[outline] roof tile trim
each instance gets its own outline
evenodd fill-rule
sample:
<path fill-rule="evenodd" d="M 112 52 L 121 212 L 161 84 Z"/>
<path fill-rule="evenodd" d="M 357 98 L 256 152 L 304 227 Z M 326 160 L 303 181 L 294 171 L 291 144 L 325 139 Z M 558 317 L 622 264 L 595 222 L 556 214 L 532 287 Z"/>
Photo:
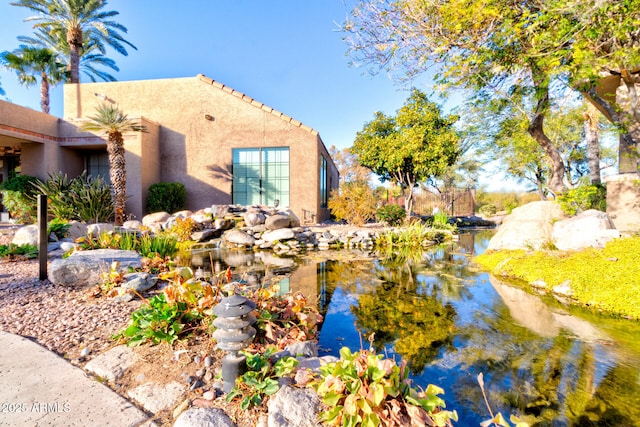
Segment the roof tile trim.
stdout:
<path fill-rule="evenodd" d="M 255 107 L 260 108 L 265 112 L 270 113 L 279 118 L 314 135 L 318 135 L 317 131 L 310 127 L 305 125 L 299 121 L 292 118 L 248 96 L 214 80 L 202 74 L 198 74 L 197 76 L 201 81 L 233 95 Z"/>

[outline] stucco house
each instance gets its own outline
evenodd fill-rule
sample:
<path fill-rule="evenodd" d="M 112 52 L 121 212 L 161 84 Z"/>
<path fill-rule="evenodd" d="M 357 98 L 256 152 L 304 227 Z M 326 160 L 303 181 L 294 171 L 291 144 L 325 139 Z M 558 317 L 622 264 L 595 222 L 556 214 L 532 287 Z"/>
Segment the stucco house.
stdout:
<path fill-rule="evenodd" d="M 49 174 L 60 171 L 74 177 L 86 169 L 89 174 L 107 176 L 109 167 L 105 140 L 102 136 L 80 131 L 77 126 L 87 117 L 93 115 L 99 102 L 114 102 L 129 118 L 139 120 L 149 132 L 125 135 L 127 179 L 127 213 L 140 219 L 145 213 L 149 186 L 158 182 L 182 182 L 187 190 L 187 209 L 195 210 L 216 204 L 269 205 L 289 206 L 304 222 L 324 221 L 330 216 L 327 206 L 329 192 L 338 186 L 339 178 L 336 167 L 317 131 L 286 115 L 244 94 L 202 75 L 194 77 L 152 80 L 98 83 L 68 84 L 64 86 L 64 118 L 58 118 L 0 100 L 0 173 L 5 179 L 13 169 L 45 180 Z"/>

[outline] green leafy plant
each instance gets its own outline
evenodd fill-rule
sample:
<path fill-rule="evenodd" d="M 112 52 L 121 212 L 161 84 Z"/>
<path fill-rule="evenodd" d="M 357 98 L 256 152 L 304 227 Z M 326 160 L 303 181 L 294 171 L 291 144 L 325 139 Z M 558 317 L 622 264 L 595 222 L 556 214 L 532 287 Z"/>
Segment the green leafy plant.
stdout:
<path fill-rule="evenodd" d="M 30 223 L 35 221 L 37 208 L 36 198 L 37 190 L 34 184 L 38 182 L 38 178 L 27 175 L 16 175 L 0 183 L 0 192 L 2 195 L 2 203 L 9 212 L 12 218 L 19 222 L 26 223 Z"/>
<path fill-rule="evenodd" d="M 287 356 L 274 360 L 273 356 L 276 350 L 274 347 L 267 349 L 264 354 L 252 354 L 245 351 L 241 352 L 246 358 L 247 371 L 242 376 L 237 379 L 236 386 L 226 397 L 227 403 L 238 397 L 242 397 L 241 404 L 241 409 L 246 410 L 253 406 L 260 406 L 264 400 L 265 396 L 269 396 L 275 394 L 279 389 L 278 379 L 292 374 L 298 364 L 297 358 Z"/>
<path fill-rule="evenodd" d="M 178 252 L 177 239 L 171 235 L 163 234 L 159 234 L 154 236 L 146 235 L 140 237 L 135 248 L 142 256 L 149 257 L 158 256 L 161 258 L 172 257 Z"/>
<path fill-rule="evenodd" d="M 448 230 L 444 230 L 431 228 L 420 222 L 416 222 L 408 226 L 398 230 L 391 230 L 380 235 L 376 242 L 377 248 L 381 250 L 385 248 L 417 248 L 431 246 L 434 244 L 441 243 L 451 238 L 451 234 Z"/>
<path fill-rule="evenodd" d="M 60 172 L 53 174 L 49 174 L 49 178 L 44 182 L 38 180 L 34 183 L 34 187 L 43 194 L 47 196 L 48 206 L 48 211 L 53 215 L 55 219 L 62 220 L 69 220 L 76 219 L 75 209 L 70 194 L 73 189 L 73 180 L 70 180 L 66 174 Z"/>
<path fill-rule="evenodd" d="M 437 395 L 443 394 L 443 389 L 430 384 L 425 391 L 412 388 L 407 381 L 408 371 L 405 364 L 398 365 L 391 359 L 384 359 L 380 356 L 365 350 L 353 353 L 346 347 L 340 349 L 340 360 L 320 367 L 320 378 L 309 383 L 310 387 L 314 388 L 322 400 L 327 409 L 321 413 L 321 420 L 333 426 L 350 426 L 376 427 L 382 425 L 392 426 L 419 425 L 452 426 L 451 420 L 457 421 L 457 411 L 445 411 L 445 401 Z"/>
<path fill-rule="evenodd" d="M 592 209 L 596 209 L 602 211 L 606 211 L 606 186 L 602 185 L 581 185 L 566 192 L 558 197 L 558 202 L 562 210 L 569 215 L 574 215 L 581 211 Z"/>
<path fill-rule="evenodd" d="M 7 245 L 0 245 L 0 257 L 7 258 L 12 260 L 21 259 L 29 259 L 34 258 L 38 256 L 38 246 L 29 244 L 20 245 L 16 245 L 11 243 Z"/>
<path fill-rule="evenodd" d="M 101 277 L 102 283 L 100 286 L 102 293 L 107 294 L 115 288 L 121 285 L 124 281 L 124 272 L 120 270 L 120 264 L 117 260 L 111 263 L 108 271 L 101 273 Z"/>
<path fill-rule="evenodd" d="M 76 219 L 85 222 L 107 222 L 112 218 L 113 212 L 113 206 L 110 187 L 102 177 L 94 177 L 83 174 L 73 180 L 71 192 L 69 194 L 69 198 L 74 210 Z"/>
<path fill-rule="evenodd" d="M 59 239 L 66 237 L 69 229 L 70 228 L 70 224 L 63 220 L 55 218 L 48 223 L 47 232 L 48 235 L 54 234 Z"/>
<path fill-rule="evenodd" d="M 495 205 L 491 203 L 487 203 L 480 208 L 479 211 L 480 214 L 486 217 L 490 217 L 495 215 L 497 213 L 497 209 Z"/>
<path fill-rule="evenodd" d="M 190 313 L 187 309 L 186 303 L 174 302 L 170 303 L 166 301 L 165 296 L 162 292 L 145 301 L 146 303 L 137 310 L 133 312 L 131 320 L 127 328 L 120 333 L 113 336 L 114 339 L 123 339 L 127 340 L 127 345 L 134 346 L 149 342 L 153 344 L 157 344 L 164 342 L 172 344 L 176 341 L 183 330 L 186 322 L 193 320 L 199 315 L 196 313 Z"/>
<path fill-rule="evenodd" d="M 184 209 L 186 202 L 186 188 L 183 183 L 175 182 L 163 182 L 150 185 L 147 201 L 147 211 L 152 213 L 155 212 L 164 212 L 173 213 Z"/>
<path fill-rule="evenodd" d="M 449 217 L 446 213 L 442 211 L 437 211 L 439 212 L 434 212 L 433 216 L 426 222 L 433 228 L 439 230 L 455 230 L 456 226 L 449 222 Z"/>
<path fill-rule="evenodd" d="M 376 215 L 378 221 L 382 222 L 390 226 L 396 226 L 401 224 L 406 217 L 406 213 L 405 209 L 401 206 L 396 204 L 389 204 L 378 208 Z"/>

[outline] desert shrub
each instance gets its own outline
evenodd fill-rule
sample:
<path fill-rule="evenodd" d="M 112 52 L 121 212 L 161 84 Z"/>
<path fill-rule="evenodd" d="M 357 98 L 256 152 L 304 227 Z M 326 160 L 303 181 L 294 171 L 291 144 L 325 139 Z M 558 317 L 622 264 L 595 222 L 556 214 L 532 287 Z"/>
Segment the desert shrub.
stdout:
<path fill-rule="evenodd" d="M 168 231 L 172 235 L 173 235 L 177 238 L 179 242 L 184 242 L 190 240 L 192 234 L 197 228 L 197 223 L 191 218 L 182 218 L 178 217 Z"/>
<path fill-rule="evenodd" d="M 150 185 L 147 201 L 147 211 L 151 213 L 156 212 L 164 212 L 173 213 L 184 209 L 186 204 L 186 189 L 183 183 L 176 182 L 163 182 Z"/>
<path fill-rule="evenodd" d="M 402 206 L 395 204 L 389 204 L 379 208 L 376 214 L 378 221 L 379 221 L 391 226 L 396 226 L 401 224 L 406 217 L 406 212 Z"/>
<path fill-rule="evenodd" d="M 66 174 L 59 172 L 54 174 L 49 174 L 49 178 L 44 182 L 38 180 L 33 185 L 39 192 L 47 196 L 47 205 L 48 211 L 55 218 L 62 220 L 71 220 L 75 218 L 74 206 L 71 199 L 70 194 L 73 188 L 73 180 L 70 180 Z"/>
<path fill-rule="evenodd" d="M 487 203 L 489 204 L 484 205 L 479 209 L 479 213 L 482 215 L 486 217 L 490 217 L 496 214 L 497 213 L 497 209 L 495 205 L 491 203 Z"/>
<path fill-rule="evenodd" d="M 2 203 L 9 212 L 12 218 L 19 222 L 25 223 L 34 222 L 36 217 L 37 210 L 36 195 L 38 194 L 34 184 L 39 181 L 38 178 L 27 175 L 15 175 L 0 184 L 0 191 L 2 194 Z"/>
<path fill-rule="evenodd" d="M 594 185 L 583 185 L 569 190 L 558 197 L 558 202 L 562 210 L 569 215 L 574 215 L 579 212 L 590 209 L 596 209 L 602 211 L 606 211 L 606 186 L 599 184 Z"/>
<path fill-rule="evenodd" d="M 366 182 L 351 182 L 343 185 L 339 191 L 335 190 L 332 191 L 328 206 L 332 214 L 338 221 L 345 220 L 347 223 L 358 226 L 366 223 L 376 215 L 376 209 L 377 199 L 373 191 Z"/>
<path fill-rule="evenodd" d="M 85 222 L 107 222 L 113 216 L 113 206 L 110 187 L 102 177 L 92 177 L 84 173 L 73 179 L 69 196 L 69 200 L 73 207 L 75 219 Z"/>

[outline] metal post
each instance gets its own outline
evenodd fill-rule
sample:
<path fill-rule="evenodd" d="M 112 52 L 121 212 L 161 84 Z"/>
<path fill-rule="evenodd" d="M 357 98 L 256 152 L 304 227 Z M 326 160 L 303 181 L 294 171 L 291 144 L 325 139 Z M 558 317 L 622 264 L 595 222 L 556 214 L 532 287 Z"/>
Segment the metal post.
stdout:
<path fill-rule="evenodd" d="M 47 250 L 48 246 L 47 223 L 47 195 L 38 195 L 38 212 L 37 210 L 39 236 L 38 240 L 39 256 L 38 254 L 39 262 L 39 280 L 47 280 Z"/>

